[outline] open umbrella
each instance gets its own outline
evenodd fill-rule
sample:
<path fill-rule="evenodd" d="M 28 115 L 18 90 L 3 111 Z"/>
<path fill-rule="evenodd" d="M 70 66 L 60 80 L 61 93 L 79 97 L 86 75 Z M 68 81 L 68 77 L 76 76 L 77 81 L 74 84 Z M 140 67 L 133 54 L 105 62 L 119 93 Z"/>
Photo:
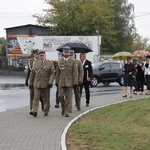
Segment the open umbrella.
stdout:
<path fill-rule="evenodd" d="M 114 60 L 126 60 L 127 58 L 131 58 L 131 59 L 135 57 L 134 55 L 133 55 L 129 52 L 119 52 L 115 54 L 114 54 L 112 58 Z"/>
<path fill-rule="evenodd" d="M 137 57 L 143 57 L 147 55 L 149 53 L 150 53 L 149 51 L 143 50 L 138 50 L 134 51 L 133 55 Z"/>
<path fill-rule="evenodd" d="M 77 53 L 84 53 L 93 52 L 93 49 L 92 51 L 89 47 L 82 43 L 78 43 L 74 42 L 75 43 L 67 43 L 63 44 L 55 50 L 58 50 L 56 51 L 62 52 L 63 51 L 63 47 L 68 46 L 72 49 L 70 50 L 74 50 L 76 54 Z"/>

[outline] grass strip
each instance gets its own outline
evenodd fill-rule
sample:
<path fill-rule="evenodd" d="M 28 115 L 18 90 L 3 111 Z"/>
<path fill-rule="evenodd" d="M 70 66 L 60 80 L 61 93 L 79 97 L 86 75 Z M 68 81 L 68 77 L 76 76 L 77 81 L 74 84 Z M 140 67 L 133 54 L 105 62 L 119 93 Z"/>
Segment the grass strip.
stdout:
<path fill-rule="evenodd" d="M 95 110 L 84 116 L 78 120 L 72 125 L 67 134 L 66 140 L 67 148 L 69 150 L 150 150 L 150 98 L 144 98 L 146 99 L 142 99 L 131 101 L 125 102 L 109 106 Z"/>

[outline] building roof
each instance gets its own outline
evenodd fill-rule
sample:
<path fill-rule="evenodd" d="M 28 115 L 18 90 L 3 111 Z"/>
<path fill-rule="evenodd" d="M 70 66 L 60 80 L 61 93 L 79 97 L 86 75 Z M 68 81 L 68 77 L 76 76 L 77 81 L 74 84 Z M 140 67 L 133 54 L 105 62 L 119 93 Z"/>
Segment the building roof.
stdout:
<path fill-rule="evenodd" d="M 6 30 L 16 28 L 25 27 L 30 26 L 43 28 L 47 28 L 49 27 L 36 25 L 30 24 L 25 24 L 27 25 L 16 26 L 12 27 L 4 28 Z"/>

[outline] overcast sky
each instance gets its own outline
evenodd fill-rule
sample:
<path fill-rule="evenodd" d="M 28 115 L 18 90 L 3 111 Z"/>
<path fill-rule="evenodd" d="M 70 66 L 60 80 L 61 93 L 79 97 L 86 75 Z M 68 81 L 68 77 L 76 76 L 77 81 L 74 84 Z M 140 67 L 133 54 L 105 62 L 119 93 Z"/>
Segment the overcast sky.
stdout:
<path fill-rule="evenodd" d="M 17 26 L 28 24 L 36 24 L 36 19 L 31 16 L 36 13 L 41 14 L 45 13 L 41 10 L 48 7 L 48 5 L 44 3 L 44 0 L 0 0 L 0 37 L 5 37 L 6 33 L 4 28 L 12 27 Z M 128 0 L 129 2 L 134 4 L 135 8 L 135 14 L 137 17 L 135 18 L 135 22 L 137 30 L 137 31 L 141 36 L 150 38 L 150 0 Z"/>

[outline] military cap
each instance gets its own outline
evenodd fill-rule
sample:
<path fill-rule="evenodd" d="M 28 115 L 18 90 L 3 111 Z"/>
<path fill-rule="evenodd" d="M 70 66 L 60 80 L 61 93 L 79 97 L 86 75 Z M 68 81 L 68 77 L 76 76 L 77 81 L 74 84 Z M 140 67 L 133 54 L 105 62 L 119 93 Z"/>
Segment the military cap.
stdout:
<path fill-rule="evenodd" d="M 33 54 L 38 54 L 39 50 L 38 49 L 34 49 L 33 52 Z"/>
<path fill-rule="evenodd" d="M 72 49 L 68 46 L 64 46 L 66 47 L 63 47 L 63 52 L 70 53 L 68 52 Z"/>
<path fill-rule="evenodd" d="M 75 55 L 75 52 L 72 50 L 69 51 L 70 55 L 70 56 Z"/>
<path fill-rule="evenodd" d="M 41 55 L 39 56 L 44 55 L 45 55 L 45 51 L 40 50 L 38 53 L 38 55 Z"/>

